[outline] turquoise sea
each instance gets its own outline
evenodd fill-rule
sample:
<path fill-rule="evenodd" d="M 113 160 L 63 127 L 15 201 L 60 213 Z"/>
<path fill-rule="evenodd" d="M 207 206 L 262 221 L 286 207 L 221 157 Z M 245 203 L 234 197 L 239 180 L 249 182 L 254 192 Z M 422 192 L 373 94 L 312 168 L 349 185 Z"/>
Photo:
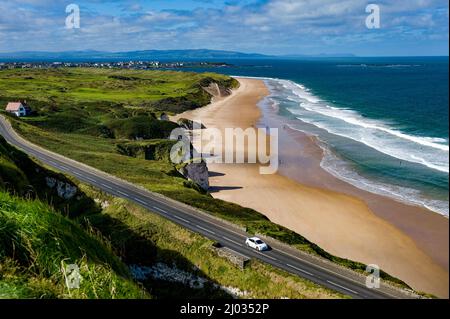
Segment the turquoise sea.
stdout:
<path fill-rule="evenodd" d="M 277 104 L 280 115 L 294 121 L 291 127 L 317 136 L 321 141 L 326 155 L 322 162 L 322 167 L 334 175 L 360 188 L 407 202 L 421 205 L 447 216 L 449 212 L 449 107 L 449 57 L 396 57 L 392 58 L 340 58 L 318 59 L 270 59 L 223 61 L 232 64 L 232 67 L 212 69 L 195 69 L 195 71 L 211 71 L 233 75 L 264 78 L 272 94 L 266 102 Z"/>

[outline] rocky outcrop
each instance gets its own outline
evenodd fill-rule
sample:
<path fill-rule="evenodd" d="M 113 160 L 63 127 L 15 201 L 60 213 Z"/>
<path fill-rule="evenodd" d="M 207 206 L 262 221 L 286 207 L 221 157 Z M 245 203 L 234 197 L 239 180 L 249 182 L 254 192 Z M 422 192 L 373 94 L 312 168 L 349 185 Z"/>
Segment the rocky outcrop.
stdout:
<path fill-rule="evenodd" d="M 231 94 L 231 90 L 230 88 L 226 88 L 222 86 L 215 82 L 211 82 L 208 86 L 204 86 L 203 89 L 208 93 L 214 97 L 218 98 L 225 97 Z"/>
<path fill-rule="evenodd" d="M 192 181 L 198 185 L 204 190 L 207 191 L 209 188 L 209 173 L 208 168 L 205 162 L 200 162 L 202 163 L 190 163 L 186 165 L 180 169 L 180 173 L 187 178 L 187 179 Z"/>
<path fill-rule="evenodd" d="M 52 189 L 56 186 L 56 190 L 59 197 L 67 200 L 71 199 L 76 195 L 78 191 L 77 187 L 66 182 L 60 181 L 53 177 L 46 177 L 46 183 L 48 187 Z"/>

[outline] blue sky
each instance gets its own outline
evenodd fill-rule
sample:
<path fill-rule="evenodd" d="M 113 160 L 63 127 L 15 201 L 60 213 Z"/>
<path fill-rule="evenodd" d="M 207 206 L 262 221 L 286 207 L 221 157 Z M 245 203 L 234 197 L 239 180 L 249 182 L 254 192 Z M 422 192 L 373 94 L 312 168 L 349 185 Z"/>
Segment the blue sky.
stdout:
<path fill-rule="evenodd" d="M 396 55 L 448 55 L 449 27 L 449 9 L 447 0 L 241 0 L 123 0 L 68 0 L 1 0 L 0 5 L 0 52 L 29 51 L 54 51 L 85 50 L 124 51 L 154 49 L 194 49 L 203 48 L 283 55 L 328 53 L 335 54 L 351 53 L 363 56 Z M 72 2 L 80 7 L 81 29 L 65 29 L 66 6 Z M 381 29 L 368 29 L 365 25 L 367 14 L 364 9 L 369 2 L 380 6 Z"/>

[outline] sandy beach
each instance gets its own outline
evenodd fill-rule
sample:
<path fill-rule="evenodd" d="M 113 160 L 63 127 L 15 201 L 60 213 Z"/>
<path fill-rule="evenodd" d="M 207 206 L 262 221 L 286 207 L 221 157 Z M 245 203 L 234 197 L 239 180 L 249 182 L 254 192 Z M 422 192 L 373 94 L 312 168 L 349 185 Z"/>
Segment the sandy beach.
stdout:
<path fill-rule="evenodd" d="M 284 226 L 302 235 L 334 255 L 369 264 L 377 264 L 386 272 L 401 279 L 417 290 L 448 298 L 449 294 L 448 261 L 449 248 L 448 243 L 449 230 L 448 219 L 423 208 L 412 206 L 361 190 L 334 177 L 320 167 L 322 151 L 312 138 L 303 133 L 280 127 L 280 155 L 283 162 L 278 174 L 264 175 L 259 174 L 259 164 L 208 164 L 209 170 L 214 173 L 210 179 L 214 197 L 252 208 L 266 215 L 271 221 Z M 263 113 L 257 104 L 270 93 L 262 80 L 239 78 L 241 85 L 231 96 L 216 99 L 213 103 L 203 108 L 181 114 L 172 119 L 185 118 L 201 121 L 208 128 L 217 128 L 222 131 L 226 128 L 241 128 L 256 127 L 261 121 Z M 277 124 L 276 115 L 264 112 L 266 118 L 264 123 Z"/>

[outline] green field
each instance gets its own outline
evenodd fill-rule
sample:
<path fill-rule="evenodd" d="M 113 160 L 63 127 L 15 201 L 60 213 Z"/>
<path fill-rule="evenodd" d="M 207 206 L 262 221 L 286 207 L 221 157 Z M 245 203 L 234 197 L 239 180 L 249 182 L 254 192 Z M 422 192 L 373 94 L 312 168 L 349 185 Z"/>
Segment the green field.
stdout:
<path fill-rule="evenodd" d="M 157 113 L 163 111 L 168 113 L 179 112 L 206 104 L 211 97 L 202 88 L 215 79 L 223 88 L 233 88 L 236 84 L 231 79 L 221 75 L 172 72 L 136 71 L 83 69 L 64 69 L 62 70 L 17 70 L 0 72 L 0 101 L 23 99 L 36 102 L 36 116 L 19 119 L 9 117 L 14 128 L 29 141 L 66 156 L 127 180 L 131 182 L 203 210 L 209 213 L 247 228 L 249 232 L 265 234 L 309 253 L 321 256 L 327 259 L 360 272 L 364 272 L 367 267 L 363 264 L 333 256 L 299 234 L 271 222 L 263 215 L 251 209 L 212 198 L 209 194 L 199 191 L 197 187 L 182 177 L 167 159 L 168 141 L 164 139 L 176 124 L 156 119 Z M 146 157 L 136 155 L 134 150 L 141 148 L 143 144 L 152 144 L 151 148 L 153 153 Z M 121 88 L 115 90 L 113 86 L 121 84 L 136 92 L 136 96 L 130 100 L 128 91 L 120 98 Z M 27 82 L 29 92 L 25 93 L 13 91 L 17 82 Z M 73 87 L 77 93 L 67 91 L 55 93 L 54 87 Z M 382 277 L 395 283 L 405 286 L 401 281 L 382 272 Z M 169 98 L 153 95 L 156 87 L 170 96 Z M 143 90 L 149 94 L 148 100 L 141 98 Z M 62 73 L 63 81 L 58 81 L 56 74 Z M 42 101 L 55 102 L 51 107 Z M 175 101 L 176 107 L 171 107 L 171 101 Z M 80 95 L 79 87 L 84 89 Z M 136 142 L 136 138 L 144 139 Z"/>

